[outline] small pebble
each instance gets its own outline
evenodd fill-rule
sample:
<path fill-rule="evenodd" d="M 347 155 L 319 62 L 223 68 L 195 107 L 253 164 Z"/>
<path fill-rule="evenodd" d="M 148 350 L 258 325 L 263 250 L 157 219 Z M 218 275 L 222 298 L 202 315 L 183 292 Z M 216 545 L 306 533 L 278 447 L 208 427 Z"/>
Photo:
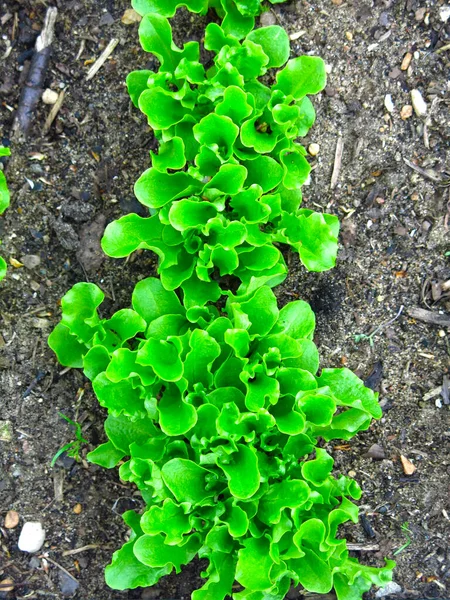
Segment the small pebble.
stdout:
<path fill-rule="evenodd" d="M 100 27 L 105 26 L 110 26 L 114 24 L 114 18 L 109 12 L 105 12 L 101 17 L 99 21 L 99 25 Z"/>
<path fill-rule="evenodd" d="M 53 105 L 57 102 L 59 96 L 57 92 L 48 88 L 43 92 L 42 96 L 42 100 L 44 104 Z"/>
<path fill-rule="evenodd" d="M 397 67 L 394 67 L 389 73 L 389 77 L 393 79 L 394 79 L 398 78 L 401 74 L 401 70 Z"/>
<path fill-rule="evenodd" d="M 31 553 L 38 552 L 43 546 L 45 539 L 45 531 L 40 522 L 26 522 L 21 531 L 18 542 L 18 546 L 21 551 Z"/>
<path fill-rule="evenodd" d="M 12 510 L 11 510 L 9 511 L 8 511 L 5 517 L 4 524 L 5 528 L 10 529 L 14 529 L 19 523 L 19 515 L 16 511 Z"/>
<path fill-rule="evenodd" d="M 446 6 L 442 6 L 439 10 L 439 14 L 441 21 L 443 21 L 445 23 L 449 20 L 450 16 L 450 5 L 444 5 Z"/>
<path fill-rule="evenodd" d="M 421 21 L 424 19 L 426 11 L 426 8 L 424 7 L 417 9 L 415 13 L 415 17 L 416 21 Z"/>
<path fill-rule="evenodd" d="M 142 18 L 134 9 L 130 8 L 126 9 L 121 19 L 122 23 L 126 25 L 131 25 L 139 22 L 143 19 Z"/>
<path fill-rule="evenodd" d="M 395 108 L 392 98 L 391 94 L 387 94 L 385 97 L 384 102 L 385 107 L 388 111 L 390 113 L 394 112 Z"/>
<path fill-rule="evenodd" d="M 79 582 L 74 578 L 62 571 L 59 571 L 59 587 L 61 592 L 64 597 L 72 597 L 76 592 L 79 586 Z"/>
<path fill-rule="evenodd" d="M 78 515 L 81 514 L 82 510 L 82 505 L 79 503 L 78 503 L 74 506 L 73 511 L 74 513 Z"/>
<path fill-rule="evenodd" d="M 320 148 L 319 144 L 315 143 L 311 143 L 308 147 L 308 152 L 311 156 L 315 156 L 319 154 Z"/>
<path fill-rule="evenodd" d="M 381 446 L 377 444 L 373 444 L 370 448 L 367 453 L 367 456 L 370 457 L 375 460 L 382 460 L 385 458 L 385 454 L 384 450 Z"/>
<path fill-rule="evenodd" d="M 400 113 L 401 118 L 402 120 L 406 120 L 410 118 L 413 114 L 413 109 L 412 105 L 404 105 L 401 110 Z"/>
<path fill-rule="evenodd" d="M 389 582 L 386 586 L 377 591 L 375 595 L 376 598 L 383 598 L 390 595 L 400 593 L 402 590 L 401 586 L 399 585 L 395 582 Z"/>
<path fill-rule="evenodd" d="M 276 24 L 276 18 L 273 12 L 271 11 L 265 11 L 260 17 L 260 25 L 263 27 L 270 26 Z"/>
<path fill-rule="evenodd" d="M 420 91 L 414 88 L 411 92 L 411 97 L 412 105 L 417 116 L 420 117 L 424 117 L 427 113 L 427 104 L 424 100 Z"/>
<path fill-rule="evenodd" d="M 352 478 L 356 477 L 356 472 L 354 470 L 350 470 L 348 473 L 348 477 Z"/>
<path fill-rule="evenodd" d="M 41 257 L 37 255 L 33 255 L 29 254 L 31 255 L 25 255 L 21 257 L 21 261 L 26 268 L 30 270 L 34 269 L 40 265 L 41 261 Z"/>
<path fill-rule="evenodd" d="M 141 600 L 154 600 L 160 598 L 161 594 L 160 590 L 156 589 L 156 585 L 155 587 L 149 588 L 145 588 L 142 593 L 141 598 Z"/>
<path fill-rule="evenodd" d="M 35 556 L 32 556 L 29 562 L 29 567 L 32 569 L 36 569 L 41 568 L 41 563 L 39 559 Z"/>
<path fill-rule="evenodd" d="M 402 71 L 406 71 L 409 67 L 412 59 L 413 57 L 412 53 L 408 52 L 407 52 L 404 57 L 400 68 L 401 68 Z"/>

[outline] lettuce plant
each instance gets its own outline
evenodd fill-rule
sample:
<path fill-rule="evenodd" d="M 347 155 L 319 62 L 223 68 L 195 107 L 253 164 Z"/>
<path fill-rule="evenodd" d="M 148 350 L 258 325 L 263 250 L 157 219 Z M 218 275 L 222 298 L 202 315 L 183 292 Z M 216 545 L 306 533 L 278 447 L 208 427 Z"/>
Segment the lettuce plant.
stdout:
<path fill-rule="evenodd" d="M 135 185 L 137 199 L 150 210 L 150 217 L 128 214 L 107 226 L 102 244 L 105 252 L 112 257 L 125 257 L 138 248 L 150 249 L 159 255 L 159 271 L 164 288 L 171 290 L 182 288 L 185 306 L 200 306 L 221 296 L 220 276 L 234 275 L 241 283 L 239 293 L 247 293 L 261 285 L 276 285 L 285 279 L 287 268 L 278 244 L 287 244 L 296 250 L 307 270 L 322 271 L 335 265 L 339 225 L 336 217 L 301 208 L 301 188 L 310 172 L 305 150 L 296 140 L 307 133 L 315 120 L 315 111 L 308 96 L 323 89 L 326 79 L 323 61 L 316 57 L 304 56 L 289 60 L 289 39 L 282 27 L 270 26 L 253 31 L 241 42 L 215 23 L 206 27 L 205 46 L 215 57 L 207 70 L 199 61 L 199 43 L 190 41 L 180 49 L 173 44 L 171 26 L 166 19 L 156 14 L 147 14 L 139 27 L 143 49 L 154 54 L 160 62 L 160 71 L 137 71 L 130 74 L 127 81 L 132 100 L 145 115 L 159 142 L 159 152 L 152 155 L 152 167 L 143 173 Z M 272 86 L 260 81 L 270 68 L 279 68 Z"/>
<path fill-rule="evenodd" d="M 198 556 L 209 560 L 204 587 L 192 593 L 193 600 L 222 600 L 227 596 L 237 600 L 282 600 L 293 582 L 312 592 L 327 593 L 334 587 L 339 600 L 355 600 L 374 584 L 383 585 L 390 580 L 393 563 L 389 560 L 383 569 L 365 567 L 349 556 L 345 540 L 337 536 L 338 525 L 348 521 L 357 522 L 358 510 L 351 500 L 360 498 L 361 490 L 351 478 L 331 476 L 333 460 L 319 440 L 349 439 L 382 415 L 375 394 L 347 369 L 324 369 L 318 374 L 319 358 L 313 338 L 316 317 L 304 301 L 291 302 L 279 311 L 275 296 L 267 285 L 240 296 L 229 293 L 223 313 L 211 306 L 185 308 L 173 291 L 166 290 L 158 279 L 148 278 L 136 284 L 130 309 L 122 309 L 106 320 L 97 311 L 105 296 L 95 284 L 79 283 L 62 299 L 62 319 L 48 340 L 62 365 L 84 369 L 102 406 L 109 410 L 105 426 L 108 441 L 89 454 L 89 460 L 110 469 L 120 463 L 120 478 L 136 484 L 148 506 L 144 514 L 124 513 L 125 522 L 134 530 L 130 540 L 116 553 L 106 571 L 106 581 L 114 590 L 153 585 L 162 577 Z"/>
<path fill-rule="evenodd" d="M 140 15 L 144 16 L 148 14 L 157 14 L 166 17 L 173 17 L 179 7 L 183 6 L 187 8 L 190 12 L 200 14 L 206 14 L 209 8 L 213 8 L 222 19 L 222 27 L 226 34 L 230 34 L 239 39 L 244 38 L 248 33 L 254 29 L 255 17 L 261 14 L 264 10 L 261 0 L 132 0 L 132 6 Z M 285 1 L 283 0 L 269 0 L 273 5 Z"/>
<path fill-rule="evenodd" d="M 0 169 L 0 215 L 7 209 L 10 203 L 10 196 L 6 180 L 4 173 Z M 0 255 L 0 282 L 6 276 L 7 265 L 4 259 Z M 10 156 L 10 149 L 2 146 L 0 146 L 0 157 Z"/>

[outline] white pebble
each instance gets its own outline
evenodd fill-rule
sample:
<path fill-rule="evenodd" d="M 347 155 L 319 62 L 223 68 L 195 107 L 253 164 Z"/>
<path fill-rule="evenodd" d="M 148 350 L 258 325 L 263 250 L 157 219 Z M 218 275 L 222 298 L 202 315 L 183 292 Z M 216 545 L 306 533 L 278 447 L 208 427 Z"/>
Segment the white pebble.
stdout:
<path fill-rule="evenodd" d="M 384 104 L 389 113 L 390 113 L 394 112 L 395 108 L 392 98 L 391 94 L 387 94 L 385 97 L 384 102 Z"/>
<path fill-rule="evenodd" d="M 18 544 L 19 549 L 24 552 L 34 553 L 39 551 L 43 546 L 45 539 L 45 531 L 40 522 L 26 522 L 23 526 L 19 537 Z"/>
<path fill-rule="evenodd" d="M 52 105 L 55 104 L 58 99 L 59 96 L 57 92 L 48 88 L 43 92 L 42 97 L 42 101 L 46 104 Z"/>
<path fill-rule="evenodd" d="M 450 17 L 450 5 L 444 5 L 446 6 L 442 6 L 439 10 L 440 19 L 441 19 L 445 24 L 447 21 Z"/>
<path fill-rule="evenodd" d="M 320 148 L 319 144 L 315 143 L 311 143 L 308 147 L 308 152 L 311 156 L 315 156 L 319 154 Z"/>
<path fill-rule="evenodd" d="M 402 589 L 400 585 L 395 582 L 389 582 L 386 586 L 377 591 L 375 595 L 376 598 L 383 598 L 383 597 L 396 594 L 402 591 Z"/>
<path fill-rule="evenodd" d="M 417 116 L 420 117 L 424 117 L 427 113 L 427 104 L 424 100 L 420 91 L 416 89 L 411 91 L 411 97 L 412 105 Z"/>

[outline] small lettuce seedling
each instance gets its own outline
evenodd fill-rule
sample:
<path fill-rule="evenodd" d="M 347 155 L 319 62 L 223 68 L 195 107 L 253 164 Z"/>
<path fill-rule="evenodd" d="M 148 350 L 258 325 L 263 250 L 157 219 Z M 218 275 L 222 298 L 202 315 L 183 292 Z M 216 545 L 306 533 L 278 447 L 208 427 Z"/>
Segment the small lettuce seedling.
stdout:
<path fill-rule="evenodd" d="M 255 17 L 261 14 L 264 10 L 261 0 L 132 0 L 132 6 L 140 15 L 157 14 L 166 17 L 173 17 L 179 7 L 184 6 L 192 13 L 205 14 L 211 6 L 222 20 L 222 26 L 225 33 L 241 39 L 254 29 L 255 21 Z M 268 0 L 273 4 L 279 3 L 285 0 Z"/>
<path fill-rule="evenodd" d="M 123 517 L 133 531 L 132 538 L 114 556 L 105 573 L 108 585 L 119 590 L 153 585 L 162 577 L 198 556 L 209 560 L 204 587 L 192 593 L 192 600 L 221 600 L 230 596 L 236 600 L 282 600 L 293 582 L 312 592 L 327 593 L 334 587 L 339 600 L 355 600 L 373 585 L 385 585 L 391 578 L 393 563 L 389 560 L 384 568 L 365 567 L 349 556 L 345 540 L 337 536 L 338 526 L 348 521 L 358 522 L 358 509 L 351 500 L 360 498 L 361 490 L 353 479 L 332 477 L 333 459 L 318 440 L 350 439 L 382 414 L 375 394 L 347 369 L 323 369 L 319 375 L 319 354 L 312 340 L 316 317 L 304 301 L 291 302 L 279 311 L 274 293 L 266 285 L 239 297 L 230 293 L 223 314 L 213 306 L 184 308 L 174 292 L 166 290 L 158 279 L 147 278 L 137 284 L 132 297 L 132 308 L 119 310 L 109 319 L 101 319 L 97 311 L 105 296 L 95 284 L 79 283 L 62 299 L 63 318 L 48 340 L 62 365 L 84 369 L 102 406 L 109 410 L 105 426 L 108 441 L 89 454 L 89 460 L 110 469 L 121 462 L 120 478 L 136 484 L 148 506 L 142 516 L 128 511 Z"/>
<path fill-rule="evenodd" d="M 10 203 L 10 194 L 7 185 L 6 178 L 3 172 L 0 169 L 0 215 L 7 209 Z M 7 269 L 7 265 L 4 259 L 0 255 L 0 281 L 5 277 Z M 0 146 L 0 157 L 10 156 L 10 149 L 2 146 Z"/>
<path fill-rule="evenodd" d="M 198 306 L 218 299 L 223 291 L 220 285 L 220 276 L 233 275 L 241 281 L 240 293 L 247 293 L 264 284 L 273 286 L 285 279 L 287 268 L 278 244 L 287 244 L 298 252 L 302 263 L 311 271 L 328 270 L 335 264 L 339 224 L 336 217 L 301 208 L 301 188 L 310 172 L 305 150 L 296 140 L 307 133 L 315 120 L 315 111 L 308 96 L 323 89 L 326 79 L 324 62 L 316 57 L 304 56 L 289 60 L 289 40 L 285 31 L 277 26 L 256 29 L 240 42 L 215 23 L 206 27 L 205 48 L 214 53 L 214 63 L 206 70 L 199 60 L 199 43 L 190 41 L 181 49 L 173 44 L 171 26 L 164 17 L 150 13 L 143 18 L 140 28 L 140 40 L 144 49 L 154 54 L 160 62 L 159 72 L 139 71 L 130 74 L 127 81 L 132 100 L 146 116 L 159 142 L 159 152 L 151 155 L 153 166 L 140 177 L 135 186 L 137 200 L 150 209 L 151 217 L 145 218 L 131 213 L 107 226 L 102 243 L 105 252 L 112 257 L 125 257 L 138 248 L 150 249 L 159 255 L 159 274 L 166 290 L 183 289 L 185 307 Z M 270 87 L 259 80 L 270 68 L 283 67 Z"/>

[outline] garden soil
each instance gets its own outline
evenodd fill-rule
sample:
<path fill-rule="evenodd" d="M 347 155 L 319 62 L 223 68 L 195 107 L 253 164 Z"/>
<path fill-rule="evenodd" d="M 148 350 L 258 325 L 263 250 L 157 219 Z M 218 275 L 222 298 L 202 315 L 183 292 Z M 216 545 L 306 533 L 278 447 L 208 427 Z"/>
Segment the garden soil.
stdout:
<path fill-rule="evenodd" d="M 343 529 L 348 541 L 363 548 L 355 553 L 366 564 L 377 565 L 397 552 L 393 599 L 450 598 L 450 490 L 448 377 L 450 346 L 448 321 L 450 281 L 449 185 L 450 181 L 449 4 L 441 0 L 299 0 L 273 6 L 262 18 L 263 24 L 280 23 L 292 37 L 292 57 L 305 53 L 322 56 L 328 66 L 328 87 L 314 101 L 318 118 L 304 145 L 318 144 L 310 184 L 304 188 L 304 206 L 337 214 L 342 224 L 337 268 L 322 274 L 306 273 L 296 254 L 286 252 L 290 276 L 275 290 L 281 304 L 300 297 L 310 302 L 317 315 L 316 339 L 324 366 L 353 368 L 379 394 L 385 416 L 350 442 L 326 445 L 335 460 L 335 471 L 355 478 L 362 485 L 361 522 Z M 205 563 L 198 561 L 149 590 L 113 592 L 104 584 L 103 569 L 128 534 L 119 514 L 144 506 L 135 488 L 120 481 L 116 469 L 109 471 L 86 463 L 85 454 L 103 439 L 104 411 L 98 405 L 89 384 L 79 371 L 63 369 L 47 346 L 47 337 L 60 316 L 60 297 L 77 281 L 92 281 L 106 293 L 104 315 L 128 305 L 134 284 L 142 277 L 156 274 L 156 257 L 149 252 L 137 253 L 128 261 L 105 258 L 98 245 L 105 224 L 127 212 L 143 210 L 133 196 L 133 183 L 149 163 L 149 151 L 156 145 L 142 115 L 131 107 L 123 80 L 131 69 L 157 66 L 138 46 L 137 24 L 124 24 L 122 17 L 129 6 L 127 0 L 0 0 L 0 132 L 3 144 L 11 144 L 12 158 L 4 161 L 12 195 L 11 206 L 0 222 L 1 253 L 11 265 L 0 290 L 0 580 L 14 580 L 14 591 L 0 591 L 2 598 L 104 600 L 131 598 L 185 600 L 200 584 Z M 11 129 L 35 40 L 50 4 L 59 7 L 51 60 L 44 86 L 66 96 L 47 134 L 43 126 L 52 107 L 40 102 L 26 142 L 14 141 Z M 175 41 L 200 40 L 212 14 L 199 18 L 180 9 L 174 21 Z M 40 521 L 47 532 L 44 548 L 35 556 L 18 550 L 18 537 L 24 521 Z M 57 450 L 75 438 L 74 430 L 58 413 L 80 422 L 86 443 L 81 446 L 80 463 L 62 455 L 52 469 L 50 463 Z M 86 80 L 88 68 L 113 38 L 119 40 L 114 52 L 91 81 Z M 428 108 L 421 117 L 411 108 L 411 90 L 419 90 Z M 418 307 L 430 311 L 442 324 L 425 323 L 408 313 Z M 17 511 L 20 523 L 13 529 L 3 525 L 9 510 Z M 289 591 L 289 598 L 304 598 L 299 589 Z M 342 161 L 336 160 L 336 147 L 343 144 Z"/>

